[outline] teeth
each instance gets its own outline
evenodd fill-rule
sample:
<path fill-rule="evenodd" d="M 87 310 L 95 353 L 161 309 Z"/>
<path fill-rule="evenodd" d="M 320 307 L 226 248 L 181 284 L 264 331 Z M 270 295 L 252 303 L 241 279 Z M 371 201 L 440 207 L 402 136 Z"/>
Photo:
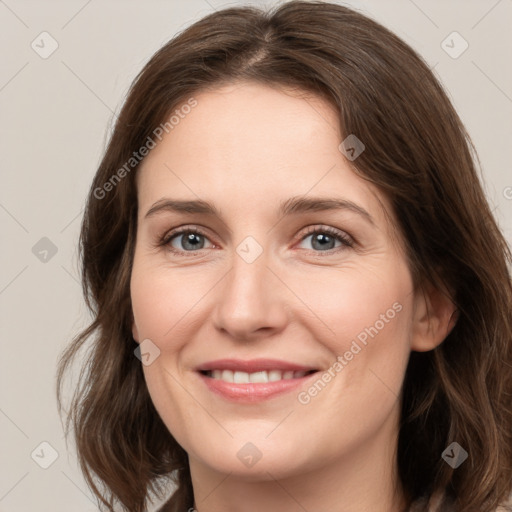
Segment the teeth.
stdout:
<path fill-rule="evenodd" d="M 269 381 L 269 377 L 268 373 L 264 371 L 259 371 L 261 372 L 257 372 L 249 374 L 248 373 L 249 381 L 252 383 L 265 383 Z"/>
<path fill-rule="evenodd" d="M 214 379 L 237 384 L 256 383 L 263 383 L 300 378 L 304 377 L 309 372 L 305 371 L 283 371 L 277 370 L 265 371 L 261 371 L 250 373 L 240 371 L 222 370 L 214 370 L 207 373 L 207 374 Z"/>
<path fill-rule="evenodd" d="M 268 378 L 269 382 L 273 382 L 276 381 L 281 380 L 282 376 L 282 372 L 278 370 L 272 370 L 269 372 L 264 372 L 268 374 Z"/>
<path fill-rule="evenodd" d="M 249 383 L 249 374 L 245 372 L 235 371 L 233 377 L 233 382 L 239 384 L 245 383 Z"/>
<path fill-rule="evenodd" d="M 228 382 L 233 382 L 233 372 L 230 370 L 224 370 L 222 371 L 221 380 Z"/>

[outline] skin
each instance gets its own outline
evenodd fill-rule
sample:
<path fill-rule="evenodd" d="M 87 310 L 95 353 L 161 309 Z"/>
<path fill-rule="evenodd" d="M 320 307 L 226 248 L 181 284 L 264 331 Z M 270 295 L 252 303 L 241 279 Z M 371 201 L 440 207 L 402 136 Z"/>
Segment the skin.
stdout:
<path fill-rule="evenodd" d="M 148 338 L 160 349 L 160 356 L 143 368 L 150 395 L 169 431 L 189 455 L 196 509 L 200 512 L 367 511 L 397 512 L 403 508 L 404 497 L 398 481 L 395 457 L 400 407 L 400 391 L 411 350 L 426 351 L 437 347 L 448 334 L 453 306 L 441 293 L 427 285 L 425 293 L 415 289 L 399 238 L 394 235 L 395 219 L 386 198 L 375 186 L 357 176 L 338 147 L 342 140 L 337 113 L 322 98 L 248 82 L 238 82 L 194 95 L 198 103 L 146 157 L 137 175 L 138 227 L 131 283 L 134 339 L 139 343 Z M 402 308 L 346 365 L 308 404 L 300 403 L 297 396 L 311 385 L 259 403 L 233 403 L 209 391 L 194 369 L 198 364 L 221 358 L 277 358 L 326 370 L 350 349 L 352 341 L 367 327 L 372 326 L 397 302 Z M 353 210 L 317 211 L 278 216 L 277 205 L 293 196 L 328 197 L 349 200 L 370 214 L 373 223 Z M 146 218 L 146 214 L 161 198 L 205 200 L 214 204 L 223 217 L 162 210 Z M 352 248 L 334 240 L 323 248 L 306 229 L 332 227 L 354 240 Z M 176 236 L 165 247 L 157 243 L 178 226 L 199 227 L 207 236 L 199 236 L 199 250 L 187 245 L 185 236 Z M 250 264 L 237 253 L 237 248 L 247 236 L 253 237 L 263 252 Z M 236 453 L 250 441 L 262 455 L 251 468 L 242 463 Z M 170 247 L 186 254 L 171 253 Z"/>

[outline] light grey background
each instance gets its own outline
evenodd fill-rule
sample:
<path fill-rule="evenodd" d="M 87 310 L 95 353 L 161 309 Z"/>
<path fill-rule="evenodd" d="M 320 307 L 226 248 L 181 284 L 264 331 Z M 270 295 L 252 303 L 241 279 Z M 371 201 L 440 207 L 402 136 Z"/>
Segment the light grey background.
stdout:
<path fill-rule="evenodd" d="M 79 228 L 85 196 L 110 134 L 114 111 L 118 113 L 130 83 L 152 54 L 177 32 L 208 13 L 228 5 L 265 2 L 223 2 L 214 0 L 120 1 L 93 0 L 49 1 L 0 0 L 0 50 L 3 62 L 0 69 L 1 151 L 0 221 L 2 228 L 0 295 L 2 356 L 0 360 L 1 391 L 0 400 L 0 512 L 36 510 L 58 512 L 91 512 L 97 509 L 77 467 L 72 445 L 66 448 L 54 394 L 56 359 L 66 344 L 89 320 L 82 298 L 76 259 Z M 439 76 L 475 143 L 480 156 L 488 197 L 508 241 L 512 241 L 512 176 L 510 164 L 512 131 L 512 0 L 354 0 L 343 3 L 357 8 L 389 27 L 422 54 Z M 45 30 L 58 42 L 58 49 L 45 60 L 30 45 L 42 52 L 51 48 L 49 36 L 39 36 Z M 456 59 L 445 52 L 459 53 L 464 42 L 456 36 L 446 37 L 456 30 L 470 46 Z M 40 443 L 47 441 L 59 456 L 46 470 L 39 465 L 51 463 L 52 449 Z M 46 236 L 58 251 L 45 253 L 47 241 L 38 242 Z"/>

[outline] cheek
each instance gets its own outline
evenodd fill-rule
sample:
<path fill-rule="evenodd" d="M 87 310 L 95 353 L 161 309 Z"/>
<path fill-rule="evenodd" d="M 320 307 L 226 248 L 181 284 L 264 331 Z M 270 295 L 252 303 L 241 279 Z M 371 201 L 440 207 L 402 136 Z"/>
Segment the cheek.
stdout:
<path fill-rule="evenodd" d="M 157 357 L 148 365 L 143 365 L 143 373 L 151 400 L 168 429 L 178 443 L 188 448 L 186 432 L 187 426 L 194 422 L 193 414 L 197 414 L 193 401 L 179 382 L 184 381 L 180 361 L 180 354 L 190 337 L 185 334 L 184 329 L 191 329 L 188 314 L 198 299 L 197 295 L 202 291 L 189 286 L 191 279 L 180 278 L 179 272 L 159 267 L 151 268 L 135 260 L 131 280 L 131 293 L 133 314 L 140 341 L 148 339 L 155 343 L 160 351 Z"/>
<path fill-rule="evenodd" d="M 334 404 L 344 403 L 348 405 L 347 414 L 359 411 L 362 420 L 370 411 L 386 413 L 399 394 L 410 351 L 409 337 L 411 328 L 412 308 L 411 280 L 406 268 L 402 266 L 390 266 L 383 271 L 375 272 L 368 269 L 358 272 L 352 270 L 331 275 L 329 280 L 311 278 L 296 293 L 307 298 L 306 302 L 315 316 L 313 322 L 320 327 L 316 330 L 318 338 L 329 350 L 332 355 L 331 368 L 334 375 L 331 393 L 323 395 L 326 400 L 332 401 L 333 408 L 326 407 L 334 416 L 339 407 Z"/>
<path fill-rule="evenodd" d="M 188 453 L 193 449 L 189 437 L 191 426 L 203 422 L 204 411 L 200 410 L 182 385 L 178 384 L 181 379 L 171 367 L 169 372 L 164 357 L 159 357 L 152 365 L 143 367 L 144 376 L 151 400 L 160 417 L 172 436 Z M 209 426 L 214 429 L 214 424 Z"/>
<path fill-rule="evenodd" d="M 140 342 L 149 338 L 159 349 L 158 355 L 151 364 L 143 366 L 144 377 L 153 403 L 169 429 L 180 443 L 187 442 L 182 438 L 188 422 L 192 422 L 192 413 L 197 411 L 189 395 L 180 383 L 183 379 L 187 369 L 183 365 L 182 356 L 184 349 L 193 337 L 195 330 L 201 326 L 201 322 L 195 321 L 194 313 L 200 305 L 200 301 L 212 286 L 207 279 L 197 279 L 197 272 L 172 269 L 157 265 L 145 265 L 144 261 L 139 262 L 135 258 L 131 280 L 131 294 L 133 315 Z"/>
<path fill-rule="evenodd" d="M 181 338 L 176 334 L 187 325 L 188 316 L 201 297 L 205 295 L 208 289 L 208 284 L 203 279 L 199 280 L 195 277 L 172 269 L 158 268 L 145 268 L 141 265 L 134 265 L 131 282 L 131 292 L 132 306 L 135 323 L 141 339 L 149 338 L 163 348 L 171 340 Z"/>
<path fill-rule="evenodd" d="M 404 319 L 408 314 L 411 297 L 411 283 L 406 271 L 391 267 L 377 271 L 365 268 L 361 269 L 346 269 L 324 273 L 310 274 L 307 280 L 295 277 L 294 288 L 297 296 L 301 297 L 318 323 L 320 329 L 325 328 L 326 336 L 322 337 L 338 355 L 349 348 L 351 341 L 358 338 L 363 342 L 376 332 L 396 337 L 403 339 L 403 336 L 397 336 L 399 331 L 403 333 Z"/>
<path fill-rule="evenodd" d="M 387 415 L 399 397 L 410 352 L 409 336 L 411 307 L 406 301 L 396 301 L 391 303 L 383 302 L 379 308 L 377 305 L 369 306 L 363 321 L 354 322 L 347 316 L 347 322 L 351 325 L 344 330 L 351 330 L 352 334 L 337 339 L 336 347 L 331 347 L 337 354 L 338 369 L 341 379 L 337 378 L 338 385 L 333 387 L 332 403 L 344 403 L 348 400 L 346 413 L 353 414 L 355 419 L 362 422 L 377 421 Z"/>

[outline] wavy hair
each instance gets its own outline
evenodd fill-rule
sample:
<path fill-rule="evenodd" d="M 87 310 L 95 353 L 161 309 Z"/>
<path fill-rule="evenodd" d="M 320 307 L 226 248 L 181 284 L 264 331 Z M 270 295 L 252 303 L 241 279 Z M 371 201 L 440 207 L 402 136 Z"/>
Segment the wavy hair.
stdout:
<path fill-rule="evenodd" d="M 66 433 L 72 427 L 81 468 L 87 482 L 102 506 L 113 512 L 116 502 L 131 512 L 144 512 L 151 493 L 162 494 L 170 478 L 177 488 L 161 511 L 183 511 L 193 506 L 193 494 L 187 455 L 168 431 L 151 402 L 140 362 L 133 354 L 138 345 L 132 338 L 132 314 L 129 285 L 137 224 L 136 164 L 126 167 L 135 152 L 155 136 L 155 129 L 167 120 L 172 111 L 193 94 L 242 79 L 274 87 L 282 85 L 317 94 L 329 102 L 339 114 L 341 134 L 356 134 L 367 149 L 352 164 L 355 172 L 376 185 L 391 202 L 406 249 L 409 266 L 416 286 L 431 284 L 451 290 L 459 320 L 444 342 L 431 352 L 412 352 L 404 379 L 397 453 L 399 476 L 409 504 L 421 504 L 419 510 L 426 511 L 431 497 L 441 492 L 440 510 L 490 512 L 505 502 L 512 489 L 512 287 L 510 271 L 511 252 L 486 202 L 475 149 L 462 123 L 438 80 L 420 56 L 392 32 L 363 14 L 335 3 L 293 0 L 268 10 L 248 6 L 227 8 L 205 16 L 175 36 L 152 56 L 131 86 L 90 189 L 80 234 L 80 257 L 84 297 L 93 316 L 91 325 L 77 336 L 61 355 L 57 377 L 57 400 L 62 414 L 64 376 L 81 349 L 87 349 L 67 416 Z M 447 465 L 440 455 L 453 440 L 469 452 L 469 457 L 457 470 Z"/>

